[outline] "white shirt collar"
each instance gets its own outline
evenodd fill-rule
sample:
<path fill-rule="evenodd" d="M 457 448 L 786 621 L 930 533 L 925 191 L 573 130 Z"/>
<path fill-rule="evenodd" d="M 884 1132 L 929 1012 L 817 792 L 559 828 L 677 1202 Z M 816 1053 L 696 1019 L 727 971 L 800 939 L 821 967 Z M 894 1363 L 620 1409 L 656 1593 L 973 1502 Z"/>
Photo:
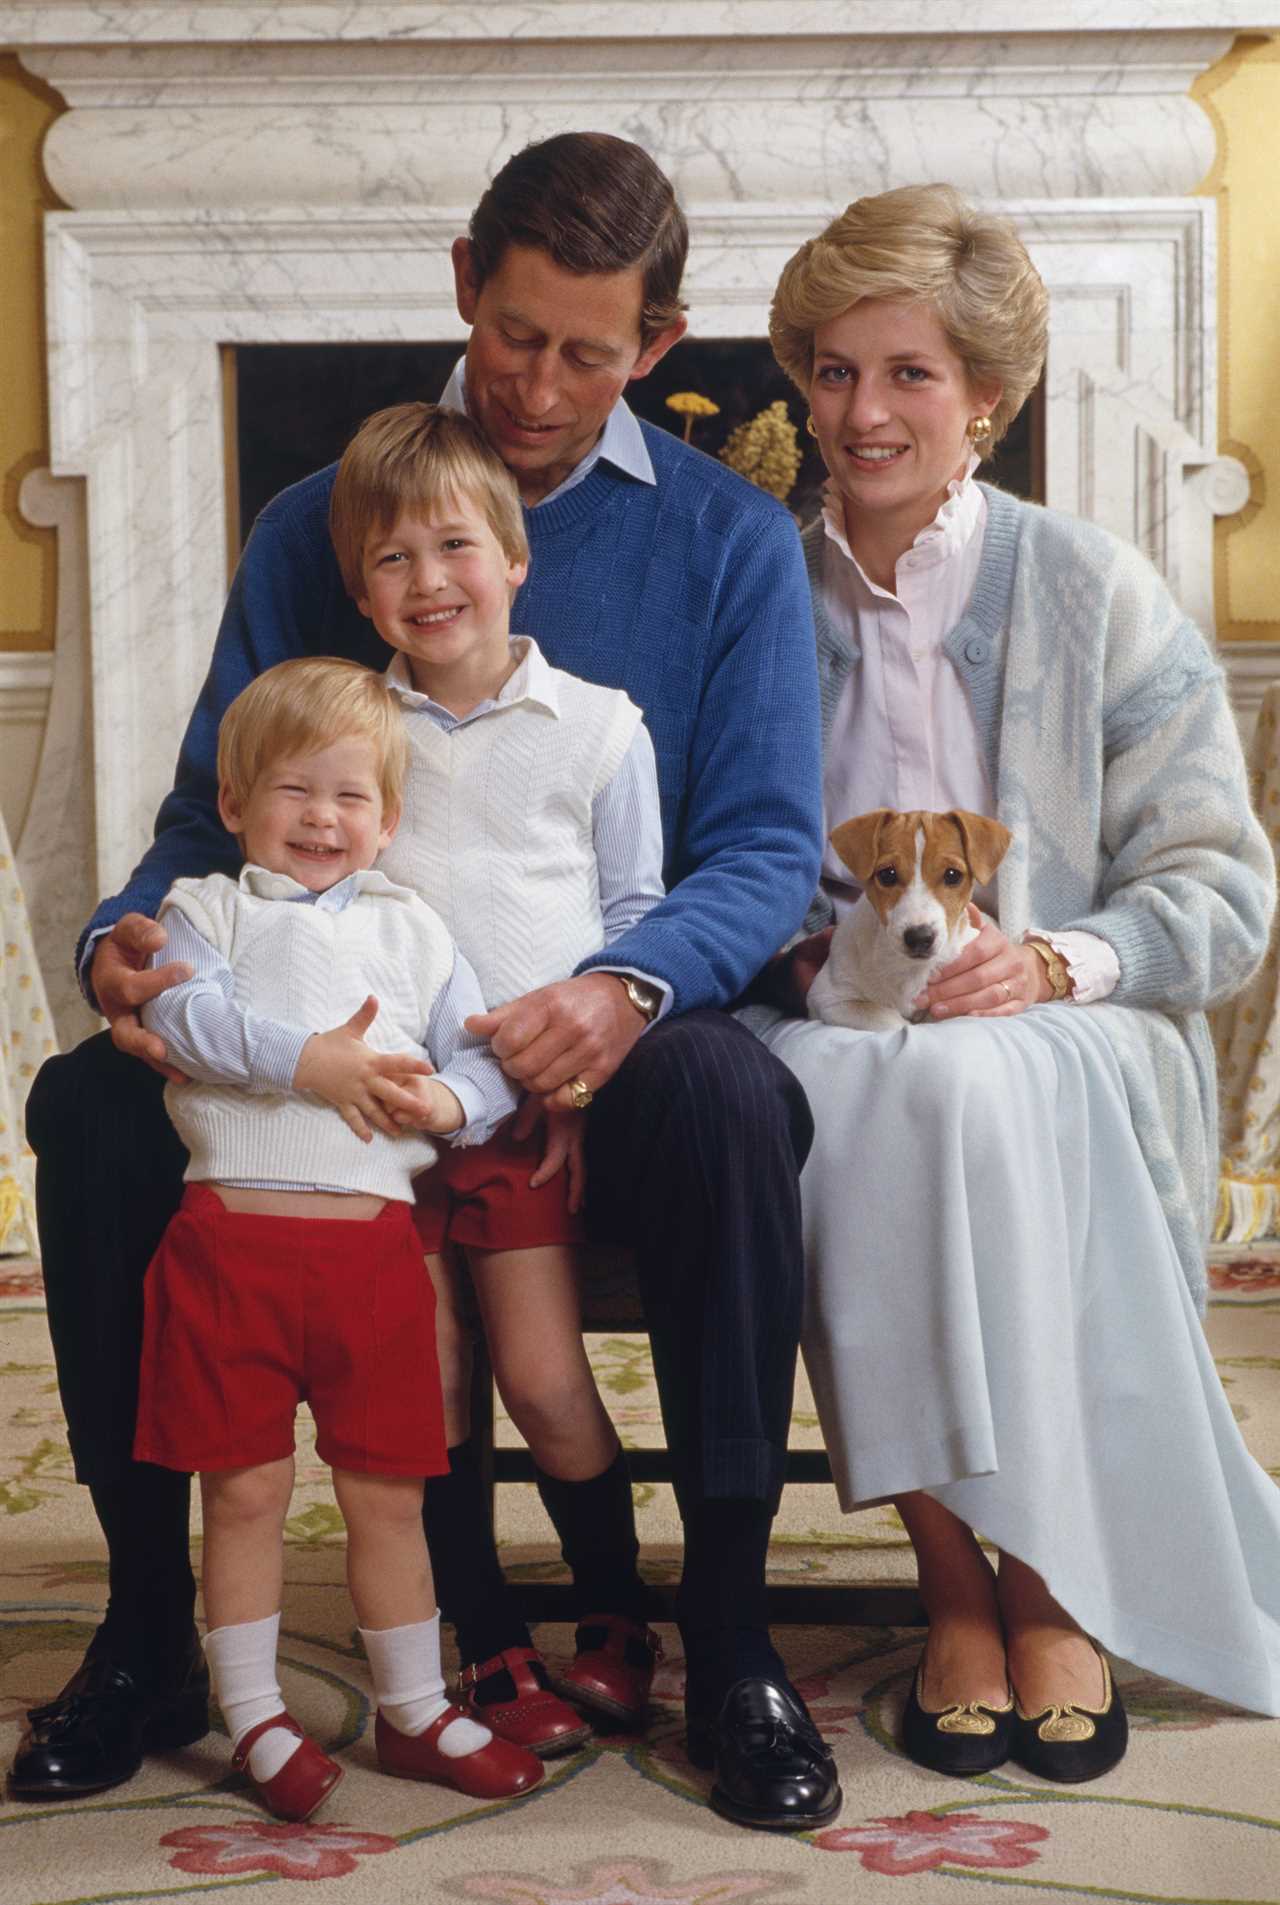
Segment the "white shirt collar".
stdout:
<path fill-rule="evenodd" d="M 360 894 L 371 893 L 401 899 L 412 898 L 410 890 L 392 882 L 381 872 L 373 868 L 358 870 L 319 894 L 286 874 L 272 871 L 254 863 L 246 863 L 241 870 L 238 882 L 240 889 L 256 898 L 272 900 L 298 900 L 315 903 L 326 910 L 340 911 Z"/>
<path fill-rule="evenodd" d="M 948 483 L 945 498 L 932 522 L 919 531 L 911 546 L 898 561 L 895 580 L 904 569 L 916 575 L 964 551 L 984 522 L 984 498 L 973 477 L 981 461 L 971 450 L 963 476 Z M 852 550 L 847 537 L 842 500 L 833 480 L 829 479 L 824 488 L 822 512 L 826 536 L 854 566 L 869 589 L 881 597 L 889 593 L 870 580 Z"/>
<path fill-rule="evenodd" d="M 594 446 L 553 491 L 539 500 L 538 507 L 562 496 L 582 481 L 603 457 L 623 473 L 655 487 L 656 478 L 639 421 L 621 397 L 610 411 L 601 434 Z M 439 400 L 442 406 L 457 410 L 466 410 L 465 361 L 465 356 L 458 361 Z"/>
<path fill-rule="evenodd" d="M 557 717 L 560 711 L 558 688 L 554 672 L 531 636 L 512 636 L 510 645 L 512 653 L 518 657 L 518 665 L 494 697 L 478 704 L 465 719 L 471 718 L 494 709 L 523 702 L 536 703 Z M 404 708 L 425 708 L 447 715 L 452 722 L 458 719 L 428 696 L 413 687 L 406 654 L 397 651 L 385 672 L 388 685 Z"/>

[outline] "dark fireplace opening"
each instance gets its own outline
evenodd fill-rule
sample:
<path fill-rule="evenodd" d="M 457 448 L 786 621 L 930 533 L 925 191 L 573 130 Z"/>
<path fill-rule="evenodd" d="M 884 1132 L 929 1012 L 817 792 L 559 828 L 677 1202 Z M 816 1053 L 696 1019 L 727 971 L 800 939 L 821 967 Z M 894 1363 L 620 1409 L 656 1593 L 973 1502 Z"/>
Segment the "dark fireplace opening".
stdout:
<path fill-rule="evenodd" d="M 233 562 L 258 513 L 278 491 L 337 458 L 363 418 L 384 406 L 412 399 L 438 397 L 463 349 L 458 343 L 241 346 L 226 353 L 235 493 L 229 515 Z M 719 455 L 737 430 L 774 405 L 783 404 L 802 461 L 785 501 L 802 525 L 816 514 L 825 473 L 814 442 L 805 431 L 806 405 L 778 367 L 765 340 L 686 338 L 645 377 L 628 385 L 625 398 L 639 417 L 684 436 L 709 454 Z M 1039 386 L 986 470 L 1001 487 L 1030 500 L 1043 501 L 1043 385 Z M 669 407 L 667 399 L 690 394 L 715 406 L 714 416 Z M 766 442 L 782 444 L 785 471 L 788 436 L 777 434 L 775 414 L 765 432 Z"/>

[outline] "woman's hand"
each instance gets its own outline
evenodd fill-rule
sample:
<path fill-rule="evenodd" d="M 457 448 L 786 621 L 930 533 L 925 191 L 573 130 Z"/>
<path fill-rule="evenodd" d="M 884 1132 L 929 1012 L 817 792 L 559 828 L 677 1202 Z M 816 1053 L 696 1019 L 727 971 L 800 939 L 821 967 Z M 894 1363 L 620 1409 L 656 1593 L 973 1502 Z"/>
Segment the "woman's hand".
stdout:
<path fill-rule="evenodd" d="M 1011 942 L 998 926 L 970 902 L 969 917 L 980 933 L 953 962 L 944 968 L 918 1001 L 934 1020 L 964 1016 L 1014 1016 L 1033 1004 L 1048 1001 L 1053 995 L 1044 963 L 1030 947 Z"/>

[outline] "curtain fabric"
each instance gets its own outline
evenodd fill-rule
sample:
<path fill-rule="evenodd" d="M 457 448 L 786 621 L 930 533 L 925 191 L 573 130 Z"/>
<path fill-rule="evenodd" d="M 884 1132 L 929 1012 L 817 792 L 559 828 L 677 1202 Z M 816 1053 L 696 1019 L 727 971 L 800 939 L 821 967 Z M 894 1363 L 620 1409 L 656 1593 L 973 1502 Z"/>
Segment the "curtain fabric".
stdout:
<path fill-rule="evenodd" d="M 56 1050 L 53 1024 L 31 936 L 30 925 L 4 821 L 0 815 L 0 1255 L 35 1254 L 34 1158 L 25 1139 L 24 1111 L 29 1088 L 42 1061 Z"/>
<path fill-rule="evenodd" d="M 1280 939 L 1274 928 L 1266 960 L 1244 991 L 1215 1014 L 1213 1023 L 1221 1086 L 1222 1159 L 1214 1237 L 1219 1242 L 1243 1243 L 1280 1234 Z M 1254 806 L 1275 849 L 1280 847 L 1280 683 L 1273 683 L 1265 690 L 1249 752 L 1250 790 Z"/>

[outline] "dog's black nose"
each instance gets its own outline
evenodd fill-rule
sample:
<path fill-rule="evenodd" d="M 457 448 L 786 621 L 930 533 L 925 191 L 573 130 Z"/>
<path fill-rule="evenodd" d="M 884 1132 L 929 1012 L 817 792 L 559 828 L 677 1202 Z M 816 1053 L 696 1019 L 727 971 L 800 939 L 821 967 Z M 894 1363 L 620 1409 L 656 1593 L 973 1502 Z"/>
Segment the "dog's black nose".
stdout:
<path fill-rule="evenodd" d="M 915 959 L 926 959 L 933 950 L 936 939 L 936 930 L 928 926 L 914 926 L 906 929 L 903 934 L 903 943 L 908 955 Z"/>

